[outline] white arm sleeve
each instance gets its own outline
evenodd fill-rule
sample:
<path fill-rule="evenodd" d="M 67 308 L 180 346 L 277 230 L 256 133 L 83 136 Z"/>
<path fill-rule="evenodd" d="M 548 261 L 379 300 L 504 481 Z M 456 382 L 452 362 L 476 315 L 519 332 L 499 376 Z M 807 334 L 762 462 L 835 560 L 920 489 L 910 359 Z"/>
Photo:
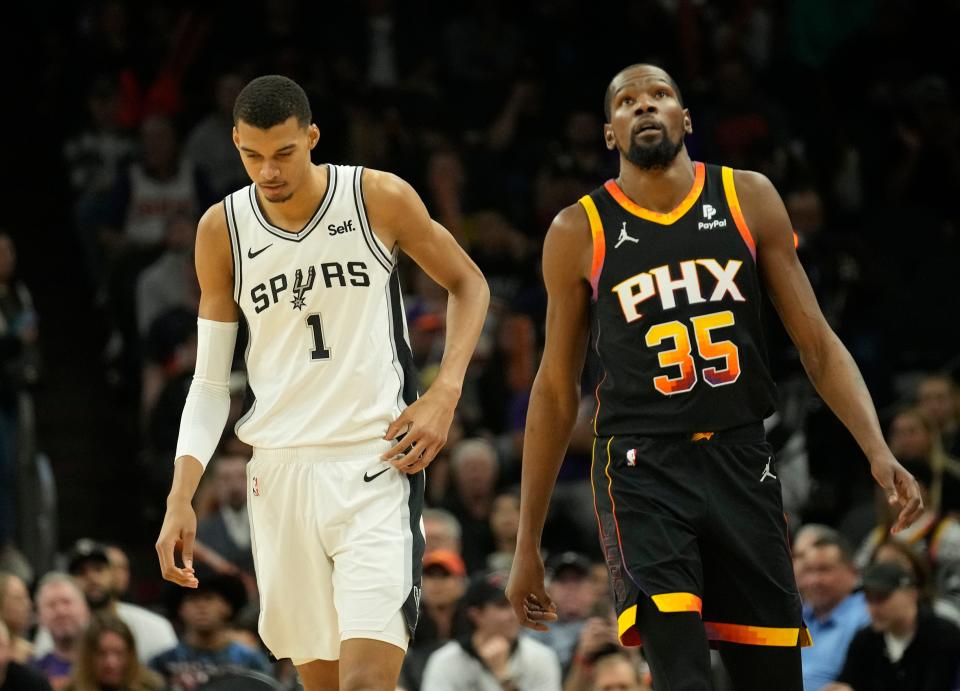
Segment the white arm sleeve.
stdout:
<path fill-rule="evenodd" d="M 195 372 L 183 410 L 175 458 L 186 456 L 195 457 L 206 467 L 218 445 L 229 413 L 229 379 L 238 329 L 238 322 L 220 322 L 199 318 L 198 323 L 197 356 Z"/>

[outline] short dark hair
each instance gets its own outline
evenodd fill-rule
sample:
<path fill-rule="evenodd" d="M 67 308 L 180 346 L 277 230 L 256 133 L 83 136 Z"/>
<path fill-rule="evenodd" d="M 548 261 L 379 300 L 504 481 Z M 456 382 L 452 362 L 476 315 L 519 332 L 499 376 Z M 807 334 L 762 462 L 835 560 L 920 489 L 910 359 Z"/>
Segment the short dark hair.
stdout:
<path fill-rule="evenodd" d="M 312 121 L 312 113 L 306 93 L 296 82 L 282 75 L 265 75 L 252 80 L 241 90 L 235 102 L 233 112 L 234 126 L 241 121 L 260 129 L 268 129 L 284 122 L 293 115 L 301 127 L 307 127 Z"/>
<path fill-rule="evenodd" d="M 675 92 L 678 101 L 683 107 L 683 101 L 681 92 L 677 83 L 665 68 L 655 63 L 635 63 L 620 70 L 610 81 L 605 92 L 604 103 L 604 111 L 607 122 L 610 122 L 612 113 L 612 101 L 615 93 L 614 88 L 614 83 L 618 76 L 629 70 L 640 67 L 655 67 L 664 71 L 671 86 Z"/>
<path fill-rule="evenodd" d="M 855 568 L 855 560 L 852 546 L 847 539 L 837 532 L 834 532 L 823 535 L 815 540 L 812 546 L 816 548 L 831 547 L 835 547 L 838 549 L 841 561 L 845 565 Z"/>

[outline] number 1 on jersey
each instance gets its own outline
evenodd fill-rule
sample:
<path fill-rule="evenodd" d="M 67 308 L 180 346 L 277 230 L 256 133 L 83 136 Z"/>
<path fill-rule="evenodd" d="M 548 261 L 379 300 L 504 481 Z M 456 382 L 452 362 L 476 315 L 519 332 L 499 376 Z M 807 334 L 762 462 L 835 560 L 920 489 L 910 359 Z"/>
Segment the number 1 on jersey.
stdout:
<path fill-rule="evenodd" d="M 321 317 L 319 313 L 315 313 L 307 316 L 306 321 L 308 328 L 312 329 L 313 347 L 310 353 L 311 361 L 331 359 L 330 351 L 325 345 Z"/>

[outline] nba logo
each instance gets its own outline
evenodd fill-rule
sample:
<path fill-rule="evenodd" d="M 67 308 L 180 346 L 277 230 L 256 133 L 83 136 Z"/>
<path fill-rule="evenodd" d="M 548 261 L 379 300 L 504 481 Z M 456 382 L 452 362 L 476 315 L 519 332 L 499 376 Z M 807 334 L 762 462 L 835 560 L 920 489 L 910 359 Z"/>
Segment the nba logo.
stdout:
<path fill-rule="evenodd" d="M 253 476 L 252 481 L 253 486 L 252 488 L 252 492 L 254 496 L 260 496 L 260 491 L 259 480 L 257 476 Z"/>
<path fill-rule="evenodd" d="M 711 220 L 714 215 L 716 215 L 717 211 L 712 205 L 708 204 L 704 204 L 702 208 L 704 217 L 707 221 Z"/>
<path fill-rule="evenodd" d="M 626 455 L 627 465 L 632 467 L 636 465 L 636 449 L 629 449 Z"/>

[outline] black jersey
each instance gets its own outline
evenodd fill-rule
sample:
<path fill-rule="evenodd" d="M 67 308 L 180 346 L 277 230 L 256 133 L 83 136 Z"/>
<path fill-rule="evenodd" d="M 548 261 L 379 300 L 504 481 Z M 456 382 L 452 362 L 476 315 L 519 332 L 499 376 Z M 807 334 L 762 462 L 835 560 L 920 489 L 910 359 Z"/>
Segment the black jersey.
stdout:
<path fill-rule="evenodd" d="M 761 420 L 775 409 L 775 388 L 769 370 L 761 325 L 761 293 L 754 241 L 741 213 L 730 168 L 695 163 L 695 182 L 690 192 L 672 212 L 663 214 L 644 209 L 630 200 L 613 179 L 580 200 L 588 216 L 593 237 L 591 346 L 596 350 L 601 366 L 594 430 L 598 435 L 686 433 L 718 431 Z"/>

